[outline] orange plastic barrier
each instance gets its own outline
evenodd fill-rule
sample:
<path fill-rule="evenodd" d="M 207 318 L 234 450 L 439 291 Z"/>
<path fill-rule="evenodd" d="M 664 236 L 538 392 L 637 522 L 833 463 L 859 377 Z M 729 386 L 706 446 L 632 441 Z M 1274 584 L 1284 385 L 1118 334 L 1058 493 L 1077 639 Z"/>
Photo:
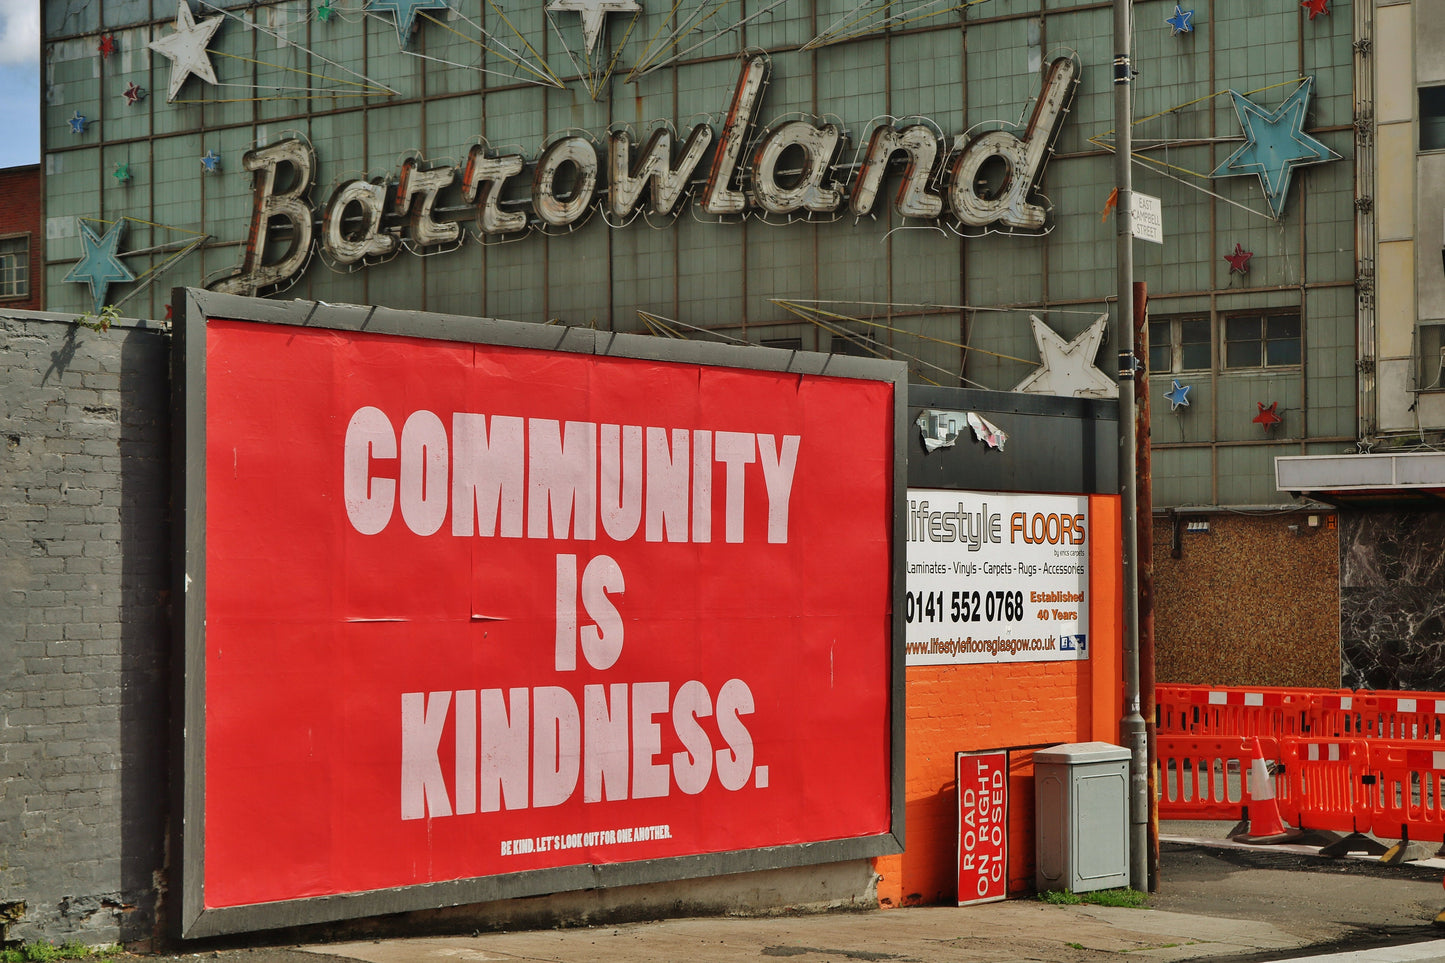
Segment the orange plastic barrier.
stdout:
<path fill-rule="evenodd" d="M 1376 776 L 1375 785 L 1367 787 L 1371 830 L 1381 838 L 1445 841 L 1445 802 L 1441 799 L 1445 786 L 1445 751 L 1420 742 L 1375 740 L 1370 745 L 1371 766 Z"/>
<path fill-rule="evenodd" d="M 1280 810 L 1284 819 L 1296 828 L 1352 832 L 1367 832 L 1371 826 L 1370 791 L 1372 787 L 1370 744 L 1364 739 L 1333 739 L 1291 738 L 1281 741 L 1282 765 L 1282 781 L 1287 790 L 1280 793 Z"/>
<path fill-rule="evenodd" d="M 1161 736 L 1168 735 L 1188 735 L 1193 732 L 1197 721 L 1197 715 L 1190 694 L 1202 687 L 1190 685 L 1155 685 L 1156 733 Z"/>
<path fill-rule="evenodd" d="M 1355 704 L 1356 700 L 1355 693 L 1350 690 L 1322 691 L 1315 701 L 1311 733 L 1318 737 L 1361 738 L 1367 735 L 1363 732 L 1364 720 Z"/>
<path fill-rule="evenodd" d="M 1360 726 L 1360 735 L 1367 738 L 1394 740 L 1440 740 L 1445 734 L 1445 694 L 1437 693 L 1396 691 L 1388 692 L 1361 691 L 1354 694 L 1353 709 Z"/>
<path fill-rule="evenodd" d="M 1201 737 L 1161 735 L 1156 738 L 1160 785 L 1159 818 L 1167 819 L 1240 819 L 1249 800 L 1246 782 L 1254 746 L 1254 738 L 1232 737 Z M 1279 759 L 1279 745 L 1275 739 L 1261 738 L 1260 743 L 1267 758 Z"/>
<path fill-rule="evenodd" d="M 1371 832 L 1383 838 L 1445 841 L 1445 693 L 1326 690 L 1282 687 L 1226 688 L 1186 685 L 1156 686 L 1157 729 L 1160 787 L 1159 815 L 1165 819 L 1242 819 L 1249 802 L 1248 777 L 1253 737 L 1258 736 L 1267 759 L 1277 763 L 1275 791 L 1281 816 L 1294 827 L 1345 832 Z"/>
<path fill-rule="evenodd" d="M 1247 736 L 1276 737 L 1309 734 L 1313 707 L 1322 690 L 1288 687 L 1229 688 L 1185 685 L 1167 685 L 1155 687 L 1156 731 L 1163 734 L 1210 736 Z"/>

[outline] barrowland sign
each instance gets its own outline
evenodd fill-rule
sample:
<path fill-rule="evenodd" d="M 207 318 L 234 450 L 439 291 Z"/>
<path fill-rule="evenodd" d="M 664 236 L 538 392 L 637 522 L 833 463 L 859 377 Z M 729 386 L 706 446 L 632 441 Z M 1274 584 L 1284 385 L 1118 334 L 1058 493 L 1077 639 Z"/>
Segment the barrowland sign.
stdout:
<path fill-rule="evenodd" d="M 185 599 L 181 935 L 196 936 L 518 896 L 867 857 L 902 850 L 902 533 L 904 366 L 874 359 L 844 359 L 393 311 L 250 299 L 190 290 L 178 306 L 177 396 L 185 476 L 178 594 Z"/>
<path fill-rule="evenodd" d="M 1039 232 L 1047 227 L 1048 208 L 1035 191 L 1078 82 L 1079 63 L 1068 57 L 1049 64 L 1030 120 L 1020 134 L 1000 128 L 947 140 L 935 123 L 922 118 L 870 123 L 871 134 L 846 162 L 847 133 L 835 123 L 804 117 L 757 125 L 771 66 L 765 54 L 746 56 L 721 130 L 702 122 L 677 138 L 668 123 L 658 123 L 640 146 L 629 129 L 611 130 L 602 145 L 589 133 L 570 132 L 550 137 L 534 159 L 476 144 L 461 166 L 433 165 L 414 155 L 392 177 L 346 179 L 318 206 L 312 199 L 317 161 L 311 145 L 295 136 L 247 152 L 243 166 L 254 174 L 254 208 L 243 262 L 230 276 L 210 284 L 217 292 L 271 294 L 297 281 L 315 251 L 334 268 L 350 269 L 389 259 L 403 250 L 425 255 L 459 247 L 468 237 L 484 243 L 518 238 L 535 229 L 553 235 L 576 230 L 596 211 L 615 227 L 640 217 L 675 218 L 689 201 L 697 218 L 722 220 L 756 217 L 780 221 L 872 216 L 890 171 L 899 171 L 900 184 L 892 206 L 899 216 L 946 227 L 961 235 L 998 231 Z M 285 251 L 268 260 L 268 243 Z"/>

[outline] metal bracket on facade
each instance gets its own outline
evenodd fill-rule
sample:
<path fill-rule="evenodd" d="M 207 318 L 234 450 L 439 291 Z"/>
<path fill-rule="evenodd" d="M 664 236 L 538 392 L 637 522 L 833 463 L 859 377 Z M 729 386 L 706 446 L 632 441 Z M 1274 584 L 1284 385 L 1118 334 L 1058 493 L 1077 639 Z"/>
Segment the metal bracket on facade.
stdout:
<path fill-rule="evenodd" d="M 1354 118 L 1353 125 L 1355 129 L 1357 142 L 1363 146 L 1372 142 L 1375 124 L 1372 107 L 1362 106 Z"/>
<path fill-rule="evenodd" d="M 1354 205 L 1356 210 L 1363 214 L 1369 214 L 1373 209 L 1373 199 L 1369 196 L 1360 196 L 1355 199 Z"/>
<path fill-rule="evenodd" d="M 1375 284 L 1375 276 L 1373 268 L 1373 262 L 1362 262 L 1358 265 L 1355 283 L 1359 303 L 1361 307 L 1372 308 L 1374 304 Z"/>
<path fill-rule="evenodd" d="M 1365 375 L 1373 374 L 1377 365 L 1373 356 L 1362 356 L 1356 363 L 1358 373 Z"/>
<path fill-rule="evenodd" d="M 1368 38 L 1363 38 L 1356 41 L 1353 45 L 1355 52 L 1362 57 L 1367 57 L 1371 55 L 1373 44 L 1372 39 Z"/>

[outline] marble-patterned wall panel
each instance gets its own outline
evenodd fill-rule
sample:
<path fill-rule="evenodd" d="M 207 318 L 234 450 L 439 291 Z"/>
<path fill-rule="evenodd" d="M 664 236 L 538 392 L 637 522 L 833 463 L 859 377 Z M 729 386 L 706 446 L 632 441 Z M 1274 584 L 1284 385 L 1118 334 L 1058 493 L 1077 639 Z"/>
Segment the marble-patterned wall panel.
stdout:
<path fill-rule="evenodd" d="M 1377 511 L 1340 513 L 1340 623 L 1344 685 L 1351 688 L 1445 691 L 1445 550 L 1445 512 Z"/>
<path fill-rule="evenodd" d="M 1218 514 L 1178 516 L 1179 533 L 1176 542 L 1174 518 L 1155 516 L 1153 538 L 1156 675 L 1158 682 L 1240 686 L 1300 686 L 1334 688 L 1340 684 L 1339 611 L 1339 545 L 1328 514 L 1314 515 L 1318 524 L 1310 527 L 1308 515 L 1291 512 L 1264 515 Z M 1189 518 L 1208 522 L 1208 533 L 1185 531 Z"/>

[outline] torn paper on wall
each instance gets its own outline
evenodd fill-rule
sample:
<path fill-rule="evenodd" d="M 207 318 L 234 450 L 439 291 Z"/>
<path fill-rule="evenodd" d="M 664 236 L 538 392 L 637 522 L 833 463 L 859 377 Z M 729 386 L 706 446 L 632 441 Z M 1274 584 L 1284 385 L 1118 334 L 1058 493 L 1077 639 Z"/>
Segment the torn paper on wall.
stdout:
<path fill-rule="evenodd" d="M 975 413 L 969 411 L 967 418 L 969 424 L 972 428 L 977 439 L 992 448 L 1003 450 L 1008 438 L 1007 434 L 1001 429 Z"/>
<path fill-rule="evenodd" d="M 964 412 L 924 409 L 915 421 L 921 431 L 923 443 L 929 453 L 941 448 L 954 446 L 959 433 L 967 423 L 969 415 Z"/>

